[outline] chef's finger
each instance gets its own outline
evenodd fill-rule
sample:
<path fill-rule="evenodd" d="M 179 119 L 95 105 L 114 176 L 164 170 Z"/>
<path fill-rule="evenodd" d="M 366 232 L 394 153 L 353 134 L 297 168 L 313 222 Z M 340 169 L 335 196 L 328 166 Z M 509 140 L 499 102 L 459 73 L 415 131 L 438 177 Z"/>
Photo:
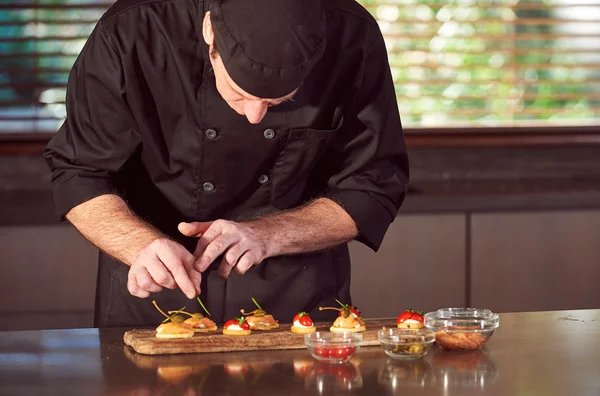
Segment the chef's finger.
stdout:
<path fill-rule="evenodd" d="M 170 272 L 178 286 L 189 299 L 192 299 L 196 297 L 196 291 L 194 286 L 188 275 L 186 267 L 186 261 L 193 261 L 193 256 L 182 246 L 174 242 L 172 242 L 167 245 L 164 245 L 157 249 L 156 252 L 160 260 Z"/>
<path fill-rule="evenodd" d="M 204 252 L 209 245 L 224 232 L 225 229 L 229 227 L 229 222 L 222 220 L 215 220 L 211 225 L 199 238 L 194 254 L 195 258 L 200 258 L 204 253 Z"/>
<path fill-rule="evenodd" d="M 202 276 L 199 272 L 195 270 L 194 265 L 196 258 L 190 253 L 186 250 L 183 261 L 186 272 L 194 287 L 196 293 L 195 296 L 198 296 L 200 293 L 200 287 Z"/>
<path fill-rule="evenodd" d="M 130 270 L 128 274 L 128 277 L 127 288 L 131 295 L 136 296 L 134 297 L 144 298 L 149 297 L 150 293 L 141 289 L 137 283 L 135 272 Z"/>
<path fill-rule="evenodd" d="M 240 243 L 236 243 L 229 248 L 224 255 L 219 268 L 219 275 L 225 278 L 230 274 L 231 270 L 235 269 L 238 262 L 241 256 L 246 252 L 246 248 Z"/>
<path fill-rule="evenodd" d="M 145 264 L 145 266 L 152 279 L 159 285 L 165 287 L 169 289 L 176 289 L 177 285 L 173 277 L 169 271 L 161 261 L 157 255 L 156 260 L 148 260 Z"/>
<path fill-rule="evenodd" d="M 247 272 L 255 263 L 254 257 L 250 251 L 247 251 L 239 260 L 236 266 L 235 267 L 235 272 L 239 274 L 243 274 Z"/>
<path fill-rule="evenodd" d="M 240 243 L 237 243 L 230 248 L 225 254 L 221 263 L 221 267 L 219 269 L 219 274 L 228 276 L 232 270 L 238 273 L 240 273 L 237 269 L 240 259 L 248 249 Z M 228 268 L 226 272 L 221 272 L 225 270 L 224 266 Z"/>
<path fill-rule="evenodd" d="M 192 237 L 199 237 L 211 227 L 212 222 L 191 222 L 189 223 L 185 222 L 181 222 L 178 226 L 178 230 L 184 235 Z"/>
<path fill-rule="evenodd" d="M 202 272 L 208 268 L 217 257 L 218 257 L 231 247 L 231 245 L 239 239 L 237 235 L 233 234 L 222 234 L 212 241 L 206 248 L 204 252 L 197 260 L 194 265 L 194 267 L 197 271 Z"/>
<path fill-rule="evenodd" d="M 194 286 L 196 291 L 196 295 L 200 295 L 201 291 L 201 286 L 200 288 L 202 278 L 202 274 L 194 269 L 193 268 L 187 272 Z"/>
<path fill-rule="evenodd" d="M 134 276 L 137 283 L 140 288 L 145 291 L 152 293 L 160 292 L 163 288 L 153 280 L 149 272 L 143 267 L 139 267 Z"/>

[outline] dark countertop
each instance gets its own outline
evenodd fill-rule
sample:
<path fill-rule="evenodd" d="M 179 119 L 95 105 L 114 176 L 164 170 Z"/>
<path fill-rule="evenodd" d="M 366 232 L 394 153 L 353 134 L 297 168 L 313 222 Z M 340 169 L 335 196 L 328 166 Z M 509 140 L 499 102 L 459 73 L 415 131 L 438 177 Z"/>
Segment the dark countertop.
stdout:
<path fill-rule="evenodd" d="M 284 395 L 317 394 L 396 395 L 529 395 L 559 396 L 570 395 L 600 395 L 600 310 L 570 311 L 502 314 L 499 328 L 483 351 L 452 353 L 435 347 L 423 359 L 411 361 L 392 361 L 377 347 L 362 348 L 347 365 L 331 365 L 315 362 L 306 350 L 151 356 L 137 354 L 121 342 L 125 329 L 48 330 L 44 331 L 0 332 L 0 395 L 172 395 Z"/>

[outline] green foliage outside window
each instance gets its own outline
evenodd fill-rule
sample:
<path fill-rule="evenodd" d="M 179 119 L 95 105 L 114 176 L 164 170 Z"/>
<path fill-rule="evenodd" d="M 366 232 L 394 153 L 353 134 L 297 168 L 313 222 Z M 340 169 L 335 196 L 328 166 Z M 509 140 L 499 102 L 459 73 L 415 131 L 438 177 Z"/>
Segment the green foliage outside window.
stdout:
<path fill-rule="evenodd" d="M 385 37 L 400 110 L 404 124 L 410 126 L 499 125 L 531 125 L 600 123 L 600 6 L 595 6 L 595 23 L 559 23 L 563 19 L 581 21 L 589 19 L 589 7 L 566 7 L 569 3 L 536 1 L 418 0 L 359 0 L 377 18 Z M 583 36 L 562 38 L 556 35 L 573 34 L 574 29 Z"/>

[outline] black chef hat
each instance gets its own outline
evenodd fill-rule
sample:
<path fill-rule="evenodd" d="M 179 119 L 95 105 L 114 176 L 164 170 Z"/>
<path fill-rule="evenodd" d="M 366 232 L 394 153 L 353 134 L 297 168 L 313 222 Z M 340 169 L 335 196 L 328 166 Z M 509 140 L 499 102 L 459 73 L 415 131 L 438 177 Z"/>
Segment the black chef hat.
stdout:
<path fill-rule="evenodd" d="M 215 36 L 216 47 L 231 78 L 241 89 L 254 96 L 261 98 L 279 98 L 289 94 L 299 87 L 323 53 L 325 46 L 325 25 L 320 0 L 213 0 L 210 7 L 211 21 Z"/>

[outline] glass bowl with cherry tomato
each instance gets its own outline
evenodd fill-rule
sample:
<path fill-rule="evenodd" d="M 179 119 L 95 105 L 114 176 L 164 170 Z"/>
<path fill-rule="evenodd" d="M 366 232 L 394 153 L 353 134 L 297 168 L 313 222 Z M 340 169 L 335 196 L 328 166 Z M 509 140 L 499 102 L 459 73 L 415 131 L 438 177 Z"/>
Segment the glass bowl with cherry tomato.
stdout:
<path fill-rule="evenodd" d="M 395 359 L 409 359 L 418 358 L 425 355 L 430 347 L 434 342 L 436 338 L 435 332 L 425 329 L 384 328 L 378 331 L 378 339 L 382 347 L 387 355 Z"/>
<path fill-rule="evenodd" d="M 363 335 L 359 333 L 343 332 L 315 332 L 304 336 L 305 343 L 309 351 L 316 360 L 331 363 L 341 363 L 346 362 L 352 358 L 359 348 L 363 340 Z"/>

